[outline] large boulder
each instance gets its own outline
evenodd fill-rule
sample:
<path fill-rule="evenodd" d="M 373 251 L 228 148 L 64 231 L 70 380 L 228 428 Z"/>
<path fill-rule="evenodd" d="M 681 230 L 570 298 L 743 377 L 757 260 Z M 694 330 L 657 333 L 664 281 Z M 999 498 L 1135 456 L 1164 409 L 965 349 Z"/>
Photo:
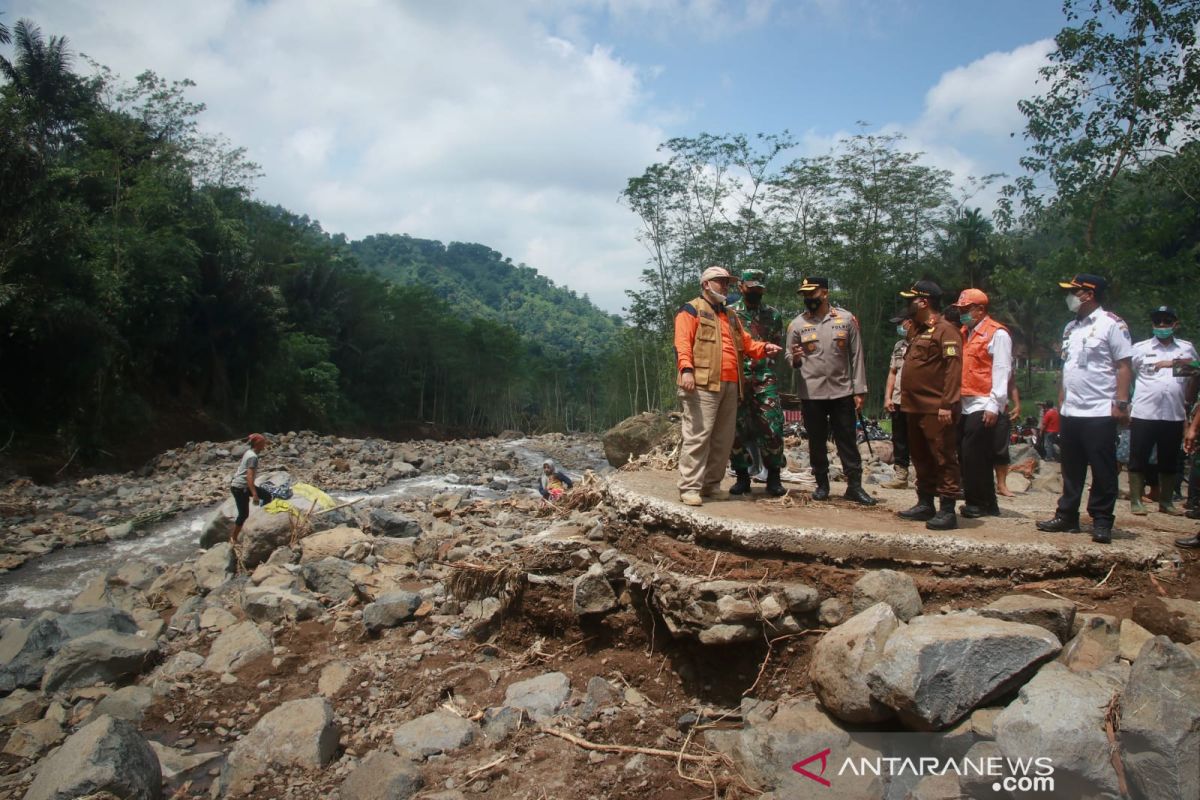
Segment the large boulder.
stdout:
<path fill-rule="evenodd" d="M 44 692 L 88 686 L 101 682 L 112 683 L 140 674 L 150 668 L 159 655 L 157 643 L 153 640 L 137 635 L 117 633 L 109 630 L 101 630 L 67 641 L 46 665 L 42 688 Z"/>
<path fill-rule="evenodd" d="M 1119 793 L 1116 773 L 1110 759 L 1110 748 L 1104 725 L 1106 709 L 1121 685 L 1115 671 L 1073 672 L 1057 661 L 1043 666 L 1034 678 L 1021 688 L 1018 699 L 1007 707 L 995 720 L 996 744 L 1009 760 L 1045 757 L 1052 760 L 1055 797 L 1118 797 Z"/>
<path fill-rule="evenodd" d="M 128 613 L 111 608 L 101 608 L 93 610 L 63 615 L 53 612 L 43 612 L 33 619 L 18 625 L 7 626 L 0 641 L 0 693 L 5 693 L 19 687 L 28 688 L 41 685 L 46 665 L 65 642 L 103 629 L 124 634 L 135 634 L 138 630 L 137 622 Z"/>
<path fill-rule="evenodd" d="M 254 622 L 248 620 L 226 629 L 212 643 L 209 655 L 202 666 L 205 670 L 218 673 L 233 673 L 255 660 L 272 653 L 271 641 L 262 632 Z"/>
<path fill-rule="evenodd" d="M 363 609 L 363 624 L 368 633 L 374 635 L 386 628 L 395 627 L 413 618 L 421 603 L 420 595 L 401 589 L 381 595 Z"/>
<path fill-rule="evenodd" d="M 266 622 L 301 621 L 314 618 L 320 614 L 324 608 L 318 600 L 306 592 L 301 592 L 275 587 L 252 587 L 245 590 L 242 607 L 248 617 L 256 622 Z"/>
<path fill-rule="evenodd" d="M 97 705 L 93 713 L 94 717 L 106 715 L 119 719 L 123 719 L 136 725 L 142 721 L 146 711 L 153 702 L 154 698 L 154 693 L 151 687 L 135 685 L 122 688 L 102 699 Z"/>
<path fill-rule="evenodd" d="M 372 538 L 356 528 L 344 527 L 336 527 L 329 530 L 309 535 L 300 540 L 301 555 L 300 560 L 302 564 L 320 561 L 327 558 L 341 559 L 350 548 L 362 543 L 370 543 Z"/>
<path fill-rule="evenodd" d="M 469 744 L 474 740 L 478 732 L 478 728 L 475 723 L 448 710 L 441 709 L 414 719 L 400 725 L 393 734 L 393 745 L 397 752 L 402 756 L 423 758 L 432 755 L 451 752 Z"/>
<path fill-rule="evenodd" d="M 417 767 L 410 761 L 383 751 L 373 751 L 367 755 L 341 784 L 340 793 L 342 800 L 407 800 L 423 787 L 423 779 Z"/>
<path fill-rule="evenodd" d="M 287 512 L 254 514 L 247 520 L 240 535 L 239 540 L 243 565 L 248 569 L 252 569 L 267 560 L 275 549 L 289 544 L 297 525 L 302 524 L 300 519 Z"/>
<path fill-rule="evenodd" d="M 631 457 L 635 458 L 651 451 L 672 433 L 675 427 L 664 415 L 652 411 L 626 418 L 605 432 L 602 439 L 605 456 L 609 464 L 616 468 L 624 465 Z"/>
<path fill-rule="evenodd" d="M 1070 637 L 1075 618 L 1076 606 L 1071 601 L 1033 595 L 1016 594 L 1004 596 L 977 611 L 982 616 L 991 618 L 1037 625 L 1051 631 L 1062 642 L 1066 642 Z"/>
<path fill-rule="evenodd" d="M 1134 663 L 1121 700 L 1120 738 L 1124 765 L 1135 795 L 1150 798 L 1200 798 L 1200 658 L 1162 635 L 1146 642 Z"/>
<path fill-rule="evenodd" d="M 70 609 L 72 613 L 109 607 L 118 609 L 131 613 L 136 609 L 148 605 L 144 595 L 137 589 L 114 575 L 105 575 L 97 577 L 87 584 L 73 600 Z"/>
<path fill-rule="evenodd" d="M 907 574 L 887 569 L 868 572 L 853 585 L 852 606 L 854 613 L 859 613 L 881 602 L 890 606 L 899 620 L 905 622 L 922 613 L 922 601 L 913 579 Z"/>
<path fill-rule="evenodd" d="M 573 609 L 575 614 L 582 615 L 604 613 L 618 606 L 616 595 L 606 577 L 603 568 L 600 564 L 593 564 L 586 572 L 575 580 L 573 586 Z"/>
<path fill-rule="evenodd" d="M 3 753 L 21 758 L 35 759 L 48 749 L 62 740 L 65 734 L 61 726 L 56 720 L 46 718 L 20 724 L 11 730 L 8 740 L 3 749 Z"/>
<path fill-rule="evenodd" d="M 354 564 L 336 557 L 328 557 L 321 560 L 304 564 L 300 570 L 307 588 L 318 594 L 327 596 L 336 602 L 342 602 L 357 596 L 356 586 L 350 575 Z"/>
<path fill-rule="evenodd" d="M 216 589 L 234 576 L 236 569 L 236 561 L 233 547 L 227 542 L 221 542 L 210 549 L 198 558 L 192 566 L 196 582 L 200 588 L 207 592 Z"/>
<path fill-rule="evenodd" d="M 887 640 L 900 624 L 891 607 L 885 603 L 878 603 L 831 630 L 820 639 L 813 651 L 809 672 L 815 694 L 825 708 L 839 719 L 854 723 L 882 722 L 893 715 L 892 709 L 872 697 L 866 681 L 867 674 L 884 650 Z"/>
<path fill-rule="evenodd" d="M 860 741 L 830 718 L 810 699 L 782 701 L 773 715 L 753 713 L 746 715 L 742 731 L 710 730 L 704 732 L 706 746 L 732 757 L 739 773 L 756 789 L 773 792 L 778 799 L 817 797 L 833 800 L 858 800 L 885 796 L 884 778 L 869 773 L 856 774 L 852 771 L 840 772 L 845 760 L 867 759 L 870 763 L 883 754 Z M 829 780 L 829 785 L 817 785 L 813 775 Z"/>
<path fill-rule="evenodd" d="M 512 684 L 506 689 L 504 705 L 525 711 L 533 721 L 542 721 L 552 717 L 566 701 L 570 693 L 570 684 L 568 676 L 561 672 L 552 672 Z"/>
<path fill-rule="evenodd" d="M 369 525 L 372 532 L 379 536 L 398 538 L 415 538 L 421 536 L 421 527 L 418 521 L 408 516 L 392 510 L 381 508 L 374 508 L 369 511 L 368 516 Z"/>
<path fill-rule="evenodd" d="M 25 800 L 70 800 L 104 792 L 128 800 L 158 800 L 162 795 L 162 775 L 158 760 L 153 750 L 129 722 L 104 716 L 85 726 L 68 738 L 62 746 L 39 765 L 37 776 L 25 795 Z"/>
<path fill-rule="evenodd" d="M 873 697 L 896 711 L 906 726 L 918 730 L 942 730 L 954 724 L 975 708 L 1019 686 L 1039 664 L 1057 654 L 1061 647 L 1058 639 L 1043 627 L 990 619 L 970 613 L 956 613 L 941 616 L 919 617 L 894 632 L 889 638 L 882 655 L 868 673 L 867 682 Z"/>
<path fill-rule="evenodd" d="M 330 763 L 336 755 L 340 733 L 328 700 L 319 696 L 285 702 L 262 717 L 246 736 L 239 740 L 230 753 L 220 777 L 221 789 L 227 794 L 237 795 L 247 792 L 257 776 L 270 767 L 299 767 L 307 769 L 318 769 Z"/>
<path fill-rule="evenodd" d="M 201 593 L 201 589 L 195 572 L 191 564 L 171 565 L 161 574 L 157 577 L 149 588 L 147 594 L 151 601 L 168 605 L 177 608 L 183 605 L 190 599 Z"/>

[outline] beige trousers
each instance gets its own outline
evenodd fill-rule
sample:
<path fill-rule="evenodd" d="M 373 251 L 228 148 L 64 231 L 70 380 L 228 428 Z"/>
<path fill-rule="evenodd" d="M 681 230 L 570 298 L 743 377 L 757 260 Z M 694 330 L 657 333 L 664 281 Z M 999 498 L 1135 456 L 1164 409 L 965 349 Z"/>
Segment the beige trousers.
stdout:
<path fill-rule="evenodd" d="M 734 439 L 738 401 L 738 384 L 734 382 L 723 382 L 719 393 L 698 388 L 692 392 L 678 391 L 683 407 L 682 442 L 679 464 L 680 478 L 678 485 L 680 492 L 716 489 L 723 479 Z"/>

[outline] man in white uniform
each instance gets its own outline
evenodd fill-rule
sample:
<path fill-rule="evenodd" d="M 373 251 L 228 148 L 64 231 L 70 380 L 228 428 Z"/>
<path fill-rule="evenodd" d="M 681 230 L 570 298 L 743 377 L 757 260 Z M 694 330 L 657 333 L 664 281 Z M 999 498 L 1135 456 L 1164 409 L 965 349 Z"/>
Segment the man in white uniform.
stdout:
<path fill-rule="evenodd" d="M 1123 320 L 1100 307 L 1108 284 L 1102 276 L 1084 273 L 1058 285 L 1067 291 L 1067 306 L 1076 316 L 1063 330 L 1061 357 L 1064 363 L 1059 402 L 1061 424 L 1060 441 L 1063 488 L 1054 519 L 1036 523 L 1039 530 L 1047 532 L 1079 531 L 1079 509 L 1087 468 L 1092 469 L 1092 483 L 1087 509 L 1093 521 L 1093 542 L 1110 543 L 1118 490 L 1116 449 L 1118 425 L 1129 419 L 1132 345 L 1129 331 Z"/>
<path fill-rule="evenodd" d="M 1159 479 L 1159 511 L 1174 515 L 1182 513 L 1173 506 L 1173 495 L 1177 486 L 1179 453 L 1183 438 L 1185 418 L 1185 386 L 1188 378 L 1175 376 L 1175 367 L 1185 365 L 1198 357 L 1192 343 L 1174 337 L 1179 324 L 1177 313 L 1169 306 L 1160 306 L 1150 313 L 1154 336 L 1133 346 L 1132 364 L 1135 381 L 1130 438 L 1129 475 L 1130 503 L 1132 514 L 1147 515 L 1142 499 L 1145 482 L 1145 472 L 1151 452 L 1156 448 Z"/>

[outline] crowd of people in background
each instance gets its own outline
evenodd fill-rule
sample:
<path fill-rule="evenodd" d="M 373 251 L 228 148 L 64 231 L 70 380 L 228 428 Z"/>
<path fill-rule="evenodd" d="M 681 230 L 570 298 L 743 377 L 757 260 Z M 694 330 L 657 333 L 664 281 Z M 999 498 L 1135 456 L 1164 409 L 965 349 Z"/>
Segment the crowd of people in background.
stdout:
<path fill-rule="evenodd" d="M 957 528 L 959 519 L 1001 516 L 998 497 L 1011 495 L 1006 486 L 1011 444 L 1029 443 L 1045 461 L 1060 463 L 1063 485 L 1053 518 L 1035 523 L 1044 532 L 1078 532 L 1086 475 L 1092 473 L 1087 506 L 1093 542 L 1111 543 L 1118 492 L 1119 463 L 1128 465 L 1130 513 L 1146 516 L 1147 486 L 1161 514 L 1182 514 L 1175 504 L 1186 455 L 1196 452 L 1200 404 L 1194 404 L 1200 373 L 1195 347 L 1178 337 L 1179 315 L 1166 305 L 1148 312 L 1153 336 L 1135 344 L 1127 323 L 1102 307 L 1109 286 L 1102 276 L 1084 273 L 1058 284 L 1072 317 L 1064 326 L 1061 347 L 1062 370 L 1058 400 L 1037 402 L 1038 415 L 1020 418 L 1021 404 L 1013 369 L 1013 338 L 1007 326 L 989 314 L 990 298 L 980 289 L 968 288 L 948 299 L 935 281 L 921 279 L 900 294 L 903 306 L 891 320 L 897 331 L 882 402 L 890 418 L 894 474 L 885 488 L 904 489 L 914 482 L 917 502 L 897 515 L 937 531 Z M 860 324 L 852 312 L 831 303 L 827 278 L 806 276 L 797 289 L 805 309 L 784 327 L 781 312 L 763 302 L 767 284 L 762 270 L 743 271 L 737 285 L 739 300 L 727 302 L 735 279 L 724 267 L 711 266 L 701 275 L 699 296 L 681 307 L 674 322 L 677 382 L 684 418 L 678 482 L 681 503 L 695 506 L 727 495 L 719 486 L 729 464 L 737 478 L 727 494 L 749 495 L 754 466 L 766 467 L 768 495 L 782 496 L 784 418 L 773 356 L 782 351 L 795 380 L 806 433 L 816 502 L 830 499 L 828 443 L 831 438 L 847 485 L 843 497 L 866 507 L 878 502 L 863 487 L 863 462 L 857 444 L 874 427 L 861 417 L 868 393 Z M 1195 465 L 1188 487 L 1189 516 L 1200 518 Z M 1200 547 L 1200 534 L 1176 540 L 1179 547 Z"/>

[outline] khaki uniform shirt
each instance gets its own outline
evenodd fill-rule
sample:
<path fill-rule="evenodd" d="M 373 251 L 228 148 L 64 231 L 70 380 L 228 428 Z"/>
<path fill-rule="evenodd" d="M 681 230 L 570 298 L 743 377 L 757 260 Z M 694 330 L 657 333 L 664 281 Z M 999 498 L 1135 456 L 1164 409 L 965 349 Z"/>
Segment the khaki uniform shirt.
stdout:
<path fill-rule="evenodd" d="M 894 346 L 889 365 L 889 369 L 894 370 L 895 375 L 892 394 L 890 399 L 892 403 L 899 407 L 901 402 L 901 383 L 903 367 L 908 345 L 907 339 L 899 339 Z"/>
<path fill-rule="evenodd" d="M 802 313 L 789 323 L 786 340 L 785 356 L 789 365 L 800 372 L 798 394 L 801 399 L 820 400 L 836 399 L 867 392 L 866 373 L 859 324 L 852 314 L 842 308 L 832 307 L 822 319 L 811 318 L 807 313 Z M 804 352 L 799 360 L 793 359 L 792 350 L 794 344 L 799 344 Z"/>
<path fill-rule="evenodd" d="M 935 324 L 921 326 L 910 340 L 903 368 L 904 381 L 901 393 L 901 408 L 905 413 L 932 414 L 942 409 L 953 410 L 958 409 L 961 398 L 962 362 L 962 342 L 960 330 L 940 316 Z"/>

